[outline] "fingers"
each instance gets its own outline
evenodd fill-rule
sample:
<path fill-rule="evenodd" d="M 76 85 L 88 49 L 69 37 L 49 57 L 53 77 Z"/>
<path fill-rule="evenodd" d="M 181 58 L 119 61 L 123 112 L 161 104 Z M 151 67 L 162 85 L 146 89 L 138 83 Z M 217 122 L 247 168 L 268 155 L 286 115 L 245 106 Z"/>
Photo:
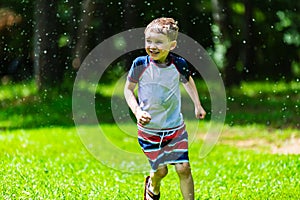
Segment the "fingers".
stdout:
<path fill-rule="evenodd" d="M 205 117 L 201 114 L 199 114 L 195 116 L 197 117 L 195 118 L 199 119 L 203 119 Z"/>
<path fill-rule="evenodd" d="M 200 113 L 202 114 L 199 114 L 198 118 L 200 119 L 204 119 L 206 114 L 204 113 Z"/>
<path fill-rule="evenodd" d="M 201 110 L 196 109 L 195 112 L 196 118 L 199 119 L 204 119 L 206 115 L 206 113 L 204 109 L 199 109 Z"/>
<path fill-rule="evenodd" d="M 147 112 L 144 111 L 142 117 L 146 118 L 147 119 L 151 120 L 151 115 Z"/>
<path fill-rule="evenodd" d="M 141 114 L 138 118 L 138 123 L 143 124 L 141 125 L 146 125 L 147 124 L 151 121 L 151 117 L 149 113 L 144 111 L 143 110 Z"/>
<path fill-rule="evenodd" d="M 199 115 L 199 119 L 204 119 L 206 115 L 206 113 L 203 109 L 203 111 L 201 111 Z"/>

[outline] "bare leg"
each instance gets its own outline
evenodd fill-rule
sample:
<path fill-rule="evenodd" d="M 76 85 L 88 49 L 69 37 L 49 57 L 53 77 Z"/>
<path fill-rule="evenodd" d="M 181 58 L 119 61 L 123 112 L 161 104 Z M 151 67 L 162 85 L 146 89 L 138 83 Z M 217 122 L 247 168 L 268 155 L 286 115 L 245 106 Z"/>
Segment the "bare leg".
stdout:
<path fill-rule="evenodd" d="M 153 193 L 157 195 L 160 191 L 161 180 L 167 175 L 168 171 L 167 166 L 163 166 L 159 168 L 158 169 L 156 172 L 151 172 L 150 177 L 151 177 L 150 184 L 151 182 L 149 189 L 154 192 Z"/>
<path fill-rule="evenodd" d="M 194 200 L 194 185 L 193 178 L 191 172 L 190 164 L 188 163 L 178 163 L 180 164 L 175 164 L 175 168 L 180 180 L 180 186 L 181 190 L 184 200 Z"/>

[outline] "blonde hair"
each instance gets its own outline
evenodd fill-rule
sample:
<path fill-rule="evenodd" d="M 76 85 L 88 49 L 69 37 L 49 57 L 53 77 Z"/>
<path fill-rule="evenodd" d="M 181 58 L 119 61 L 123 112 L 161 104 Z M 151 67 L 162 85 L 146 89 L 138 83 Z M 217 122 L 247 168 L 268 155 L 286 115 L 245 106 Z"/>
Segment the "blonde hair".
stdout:
<path fill-rule="evenodd" d="M 173 18 L 169 18 L 163 17 L 161 18 L 155 19 L 146 26 L 145 32 L 149 30 L 154 32 L 163 34 L 167 36 L 171 41 L 173 41 L 177 39 L 178 33 L 179 28 L 177 24 L 179 24 Z"/>

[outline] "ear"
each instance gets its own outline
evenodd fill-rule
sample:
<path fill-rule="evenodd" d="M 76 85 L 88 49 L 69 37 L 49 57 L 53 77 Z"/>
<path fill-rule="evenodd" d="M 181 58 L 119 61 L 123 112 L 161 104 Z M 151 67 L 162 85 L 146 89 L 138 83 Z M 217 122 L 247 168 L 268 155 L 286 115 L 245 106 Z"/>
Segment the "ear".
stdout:
<path fill-rule="evenodd" d="M 176 49 L 175 48 L 177 45 L 177 41 L 175 40 L 173 41 L 171 41 L 171 43 L 170 50 Z"/>

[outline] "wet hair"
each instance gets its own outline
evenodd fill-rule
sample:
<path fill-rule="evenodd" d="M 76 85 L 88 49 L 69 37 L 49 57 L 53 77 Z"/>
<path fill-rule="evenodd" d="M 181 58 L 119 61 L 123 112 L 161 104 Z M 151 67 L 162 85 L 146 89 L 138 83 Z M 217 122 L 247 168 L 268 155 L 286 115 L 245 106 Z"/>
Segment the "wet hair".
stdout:
<path fill-rule="evenodd" d="M 145 33 L 149 30 L 156 33 L 160 33 L 165 35 L 172 41 L 176 40 L 178 35 L 178 31 L 179 29 L 177 21 L 176 22 L 173 18 L 169 18 L 164 17 L 160 18 L 155 19 L 146 26 Z"/>

